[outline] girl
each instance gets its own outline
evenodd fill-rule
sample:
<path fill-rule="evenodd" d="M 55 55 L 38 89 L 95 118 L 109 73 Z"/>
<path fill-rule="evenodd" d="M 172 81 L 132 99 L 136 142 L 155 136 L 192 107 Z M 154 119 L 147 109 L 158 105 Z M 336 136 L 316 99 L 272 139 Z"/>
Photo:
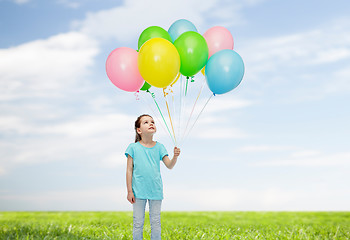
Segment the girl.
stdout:
<path fill-rule="evenodd" d="M 161 239 L 161 226 L 160 219 L 161 205 L 163 197 L 163 186 L 160 171 L 160 160 L 164 163 L 167 168 L 172 169 L 176 163 L 181 150 L 175 146 L 174 151 L 174 157 L 170 160 L 166 149 L 163 144 L 153 140 L 153 136 L 156 132 L 156 127 L 153 118 L 149 115 L 145 114 L 138 117 L 135 123 L 136 138 L 135 143 L 131 143 L 126 150 L 125 154 L 127 158 L 127 166 L 126 179 L 128 195 L 127 196 L 128 201 L 133 205 L 133 240 L 143 239 L 143 229 L 146 203 L 148 200 L 149 206 L 149 212 L 151 227 L 151 240 Z"/>

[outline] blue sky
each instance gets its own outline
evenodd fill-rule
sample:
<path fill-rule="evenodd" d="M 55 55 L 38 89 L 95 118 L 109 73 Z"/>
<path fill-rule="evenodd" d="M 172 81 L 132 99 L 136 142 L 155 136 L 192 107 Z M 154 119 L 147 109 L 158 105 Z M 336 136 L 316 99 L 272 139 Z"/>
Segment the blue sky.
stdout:
<path fill-rule="evenodd" d="M 113 49 L 124 46 L 136 49 L 139 35 L 147 26 L 158 25 L 167 30 L 174 21 L 184 18 L 193 22 L 201 34 L 211 27 L 218 25 L 226 27 L 233 34 L 235 50 L 243 57 L 246 71 L 241 85 L 232 92 L 212 98 L 187 139 L 181 147 L 182 153 L 175 168 L 170 171 L 161 166 L 165 197 L 162 210 L 350 210 L 350 152 L 349 148 L 350 96 L 350 18 L 346 12 L 350 7 L 349 1 L 270 1 L 266 0 L 212 1 L 133 1 L 1 0 L 0 5 L 0 186 L 0 210 L 132 210 L 126 199 L 125 172 L 126 168 L 125 149 L 134 138 L 133 123 L 138 115 L 149 111 L 144 94 L 137 101 L 134 94 L 117 89 L 106 76 L 104 67 L 107 56 Z M 173 146 L 167 134 L 157 121 L 158 129 L 155 139 L 165 144 L 171 154 Z M 198 74 L 192 89 L 196 89 L 204 78 Z M 211 93 L 206 88 L 200 103 Z M 191 107 L 189 98 L 187 107 Z"/>

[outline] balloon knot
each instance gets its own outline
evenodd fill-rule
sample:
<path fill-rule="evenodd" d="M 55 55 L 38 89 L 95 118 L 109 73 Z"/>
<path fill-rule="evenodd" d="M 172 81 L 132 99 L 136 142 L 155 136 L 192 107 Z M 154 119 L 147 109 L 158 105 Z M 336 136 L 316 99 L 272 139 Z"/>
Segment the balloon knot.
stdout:
<path fill-rule="evenodd" d="M 169 85 L 167 91 L 168 89 L 169 93 L 172 93 L 173 95 L 173 86 L 171 85 Z"/>
<path fill-rule="evenodd" d="M 153 99 L 154 97 L 155 99 L 155 94 L 151 92 L 147 89 L 146 92 L 150 93 Z"/>
<path fill-rule="evenodd" d="M 137 100 L 141 99 L 139 97 L 139 91 L 136 91 L 134 94 L 136 98 L 136 100 Z"/>
<path fill-rule="evenodd" d="M 168 92 L 164 91 L 167 89 L 165 88 L 163 88 L 163 93 L 165 98 L 168 94 Z"/>

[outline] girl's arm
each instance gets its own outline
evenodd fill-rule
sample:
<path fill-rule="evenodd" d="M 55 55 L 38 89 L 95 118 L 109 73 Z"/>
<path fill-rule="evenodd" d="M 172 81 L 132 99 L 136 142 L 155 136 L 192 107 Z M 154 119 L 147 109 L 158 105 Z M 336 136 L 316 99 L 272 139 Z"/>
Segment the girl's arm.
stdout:
<path fill-rule="evenodd" d="M 133 165 L 133 158 L 129 155 L 128 154 L 127 163 L 126 180 L 128 194 L 127 197 L 128 201 L 132 204 L 135 203 L 135 198 L 132 189 L 132 183 Z"/>
<path fill-rule="evenodd" d="M 165 164 L 168 169 L 172 169 L 175 165 L 177 161 L 177 159 L 180 154 L 180 149 L 176 147 L 174 149 L 174 155 L 171 161 L 168 156 L 164 156 L 163 159 L 164 164 Z"/>

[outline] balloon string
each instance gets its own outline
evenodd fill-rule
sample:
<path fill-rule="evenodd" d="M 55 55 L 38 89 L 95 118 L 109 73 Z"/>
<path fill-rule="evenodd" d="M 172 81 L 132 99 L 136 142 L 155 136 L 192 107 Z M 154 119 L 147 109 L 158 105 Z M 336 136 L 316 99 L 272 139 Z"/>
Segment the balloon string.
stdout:
<path fill-rule="evenodd" d="M 185 125 L 187 118 L 188 120 L 189 109 L 186 108 L 187 104 L 187 97 L 188 99 L 187 93 L 188 93 L 190 88 L 188 86 L 190 78 L 190 77 L 187 76 L 185 81 L 184 81 L 182 86 L 182 90 L 181 90 L 183 94 L 182 106 L 183 110 L 182 119 L 183 126 Z M 184 129 L 180 129 L 181 133 L 181 137 L 180 138 L 182 143 L 185 136 L 185 131 L 182 130 Z M 193 75 L 191 78 L 191 83 L 194 82 Z M 179 135 L 180 137 L 180 134 Z"/>
<path fill-rule="evenodd" d="M 172 116 L 174 117 L 174 121 L 173 122 L 170 114 L 169 113 L 169 118 L 172 124 L 172 127 L 175 140 L 176 142 L 176 133 L 175 135 L 176 129 L 176 120 L 175 115 L 176 117 L 175 100 L 174 95 L 173 86 L 179 77 L 180 75 L 180 73 L 179 73 L 174 82 L 171 84 L 166 89 L 169 92 L 165 92 L 165 88 L 163 90 L 164 96 L 166 96 L 170 94 L 171 92 L 172 100 Z M 170 112 L 169 110 L 167 98 L 166 97 L 166 102 L 168 109 L 168 113 Z M 170 101 L 169 104 L 170 106 Z"/>
<path fill-rule="evenodd" d="M 196 104 L 200 96 L 205 83 L 205 81 L 203 81 L 203 83 L 200 89 L 197 97 L 193 106 L 188 120 L 186 125 L 184 133 L 186 133 L 189 123 L 192 117 L 192 115 L 196 106 Z M 191 82 L 194 81 L 193 79 Z"/>
<path fill-rule="evenodd" d="M 175 119 L 176 114 L 175 101 L 173 91 L 172 94 L 172 99 L 173 111 L 173 115 Z"/>
<path fill-rule="evenodd" d="M 150 103 L 148 99 L 145 97 L 140 99 L 144 99 L 146 102 L 149 109 L 151 110 L 157 121 L 157 122 L 161 123 L 161 122 L 158 117 L 156 113 L 153 108 L 152 108 Z M 160 125 L 164 131 L 165 133 L 166 131 L 166 130 L 163 124 L 160 124 Z M 173 142 L 172 136 L 171 138 L 171 135 L 168 135 L 168 137 L 170 137 Z M 146 92 L 149 92 L 147 89 Z"/>
<path fill-rule="evenodd" d="M 198 119 L 202 113 L 204 109 L 212 97 L 216 95 L 214 94 L 210 96 L 200 112 L 197 117 L 193 124 L 185 136 L 184 140 L 183 138 L 183 143 L 193 128 L 196 123 Z"/>
<path fill-rule="evenodd" d="M 176 132 L 176 120 L 175 116 L 176 116 L 175 99 L 174 97 L 173 84 L 174 84 L 173 82 L 170 86 L 169 84 L 169 90 L 171 94 L 172 98 L 172 104 L 173 108 L 172 109 L 172 114 L 174 115 L 172 115 L 174 118 L 174 127 Z M 175 137 L 175 134 L 174 135 Z"/>
<path fill-rule="evenodd" d="M 168 126 L 165 120 L 161 110 L 155 98 L 155 94 L 151 92 L 148 90 L 146 91 L 149 92 L 151 95 L 158 109 L 159 113 L 160 113 L 165 124 L 167 128 L 168 132 L 172 138 L 173 143 L 176 145 L 174 140 L 173 136 L 172 136 Z"/>
<path fill-rule="evenodd" d="M 166 103 L 168 113 L 172 129 L 175 141 L 175 146 L 177 146 L 177 143 L 174 129 L 172 121 L 171 115 L 168 104 L 167 97 L 165 97 L 169 94 L 165 92 L 165 88 L 163 88 L 164 98 L 164 99 Z"/>
<path fill-rule="evenodd" d="M 178 80 L 180 78 L 181 74 L 179 71 L 174 81 L 169 85 L 169 89 L 172 95 L 172 104 L 173 106 L 172 111 L 173 109 L 174 124 L 175 132 L 176 130 L 178 136 L 179 133 L 179 123 L 175 122 L 177 121 L 176 115 L 177 116 L 175 97 L 175 95 L 173 89 L 174 89 L 173 86 Z M 177 85 L 179 85 L 178 83 Z M 177 126 L 177 130 L 176 128 Z"/>
<path fill-rule="evenodd" d="M 183 135 L 184 137 L 184 133 L 182 127 L 182 123 L 184 123 L 185 116 L 186 114 L 186 110 L 185 105 L 186 107 L 186 102 L 187 96 L 186 98 L 185 90 L 186 82 L 188 79 L 188 77 L 186 81 L 183 77 L 182 80 L 182 85 L 181 92 L 182 94 L 181 99 L 182 97 L 181 102 L 181 107 L 182 105 L 181 112 L 181 126 L 180 131 L 182 136 Z"/>
<path fill-rule="evenodd" d="M 178 80 L 180 78 L 181 74 L 182 73 L 178 72 L 177 76 L 176 76 L 174 81 L 168 86 L 168 88 L 172 96 L 172 111 L 174 118 L 174 127 L 176 132 L 176 126 L 178 126 L 176 122 L 177 119 L 174 117 L 177 116 L 176 113 L 175 99 L 174 95 L 173 86 Z"/>
<path fill-rule="evenodd" d="M 188 83 L 189 77 L 187 75 L 186 83 L 185 96 L 187 96 Z"/>
<path fill-rule="evenodd" d="M 140 100 L 139 95 L 139 90 L 134 93 L 134 94 L 136 98 L 136 100 Z"/>
<path fill-rule="evenodd" d="M 180 91 L 180 102 L 179 117 L 178 122 L 179 120 L 178 129 L 178 136 L 180 136 L 181 124 L 181 120 L 182 112 L 183 96 L 182 97 L 183 93 L 183 76 L 181 75 L 180 83 L 179 87 Z"/>

